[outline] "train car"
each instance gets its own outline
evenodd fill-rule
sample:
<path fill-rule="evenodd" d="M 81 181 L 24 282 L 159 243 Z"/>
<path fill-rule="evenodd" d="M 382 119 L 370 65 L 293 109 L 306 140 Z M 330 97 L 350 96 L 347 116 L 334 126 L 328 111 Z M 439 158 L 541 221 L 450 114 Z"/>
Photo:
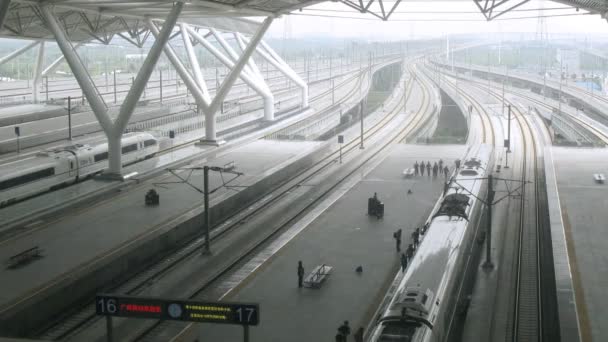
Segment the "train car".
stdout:
<path fill-rule="evenodd" d="M 79 180 L 100 172 L 108 167 L 108 147 L 107 143 L 94 144 L 96 145 L 78 144 L 58 148 L 41 152 L 33 156 L 0 165 L 0 207 L 7 206 L 16 202 L 59 187 L 77 182 Z M 122 139 L 123 166 L 154 156 L 159 150 L 158 140 L 149 133 L 140 132 L 125 134 Z"/>
<path fill-rule="evenodd" d="M 459 170 L 452 178 L 449 185 L 429 221 L 424 237 L 410 263 L 386 309 L 380 315 L 369 336 L 369 341 L 376 342 L 398 341 L 403 342 L 439 342 L 448 341 L 451 335 L 459 300 L 465 292 L 465 275 L 477 267 L 470 264 L 472 252 L 476 247 L 475 238 L 484 206 L 478 198 L 485 198 L 487 191 L 486 170 L 491 170 L 493 166 L 493 148 L 489 145 L 481 145 L 472 149 Z"/>

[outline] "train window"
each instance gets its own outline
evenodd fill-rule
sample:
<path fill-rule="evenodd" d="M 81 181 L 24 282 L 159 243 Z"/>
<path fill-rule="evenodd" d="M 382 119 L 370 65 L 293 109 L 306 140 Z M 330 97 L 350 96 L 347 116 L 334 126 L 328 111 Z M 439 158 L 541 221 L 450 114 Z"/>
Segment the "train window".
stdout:
<path fill-rule="evenodd" d="M 132 152 L 137 150 L 138 149 L 137 144 L 132 144 L 130 145 L 129 145 L 122 147 L 122 154 L 124 154 Z"/>
<path fill-rule="evenodd" d="M 101 152 L 103 153 L 96 154 L 94 157 L 94 161 L 97 162 L 98 162 L 109 159 L 108 158 L 108 152 Z"/>
<path fill-rule="evenodd" d="M 144 141 L 144 147 L 146 147 L 156 145 L 156 140 L 152 139 L 149 139 Z"/>
<path fill-rule="evenodd" d="M 3 190 L 18 186 L 47 177 L 53 176 L 55 173 L 55 168 L 48 168 L 26 174 L 10 179 L 0 182 L 0 190 Z"/>

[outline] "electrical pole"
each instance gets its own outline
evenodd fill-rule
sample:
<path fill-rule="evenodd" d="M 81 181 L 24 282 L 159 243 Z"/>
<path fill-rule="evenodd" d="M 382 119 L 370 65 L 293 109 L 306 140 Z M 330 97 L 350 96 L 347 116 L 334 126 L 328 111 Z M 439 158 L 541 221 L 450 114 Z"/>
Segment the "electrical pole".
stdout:
<path fill-rule="evenodd" d="M 486 204 L 488 217 L 488 221 L 486 227 L 486 259 L 483 265 L 484 268 L 489 268 L 490 270 L 494 266 L 491 260 L 491 237 L 492 215 L 492 208 L 494 197 L 495 192 L 493 186 L 493 177 L 490 173 L 487 178 L 488 182 L 487 202 Z"/>
<path fill-rule="evenodd" d="M 203 168 L 204 174 L 204 187 L 203 191 L 204 195 L 204 216 L 205 236 L 205 240 L 203 250 L 203 255 L 207 255 L 211 254 L 210 247 L 210 226 L 209 203 L 209 184 L 208 176 L 209 172 L 209 168 L 206 164 Z"/>
<path fill-rule="evenodd" d="M 404 114 L 406 114 L 406 110 L 407 96 L 407 79 L 404 73 L 404 103 L 403 108 Z"/>

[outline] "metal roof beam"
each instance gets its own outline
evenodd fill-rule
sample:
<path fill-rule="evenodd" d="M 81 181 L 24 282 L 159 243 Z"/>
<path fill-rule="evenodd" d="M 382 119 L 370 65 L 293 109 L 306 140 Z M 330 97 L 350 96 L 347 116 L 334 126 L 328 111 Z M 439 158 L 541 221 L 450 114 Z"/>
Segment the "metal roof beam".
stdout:
<path fill-rule="evenodd" d="M 11 3 L 11 0 L 1 0 L 0 3 L 0 29 L 1 29 L 4 23 L 4 21 L 8 13 L 8 10 Z"/>

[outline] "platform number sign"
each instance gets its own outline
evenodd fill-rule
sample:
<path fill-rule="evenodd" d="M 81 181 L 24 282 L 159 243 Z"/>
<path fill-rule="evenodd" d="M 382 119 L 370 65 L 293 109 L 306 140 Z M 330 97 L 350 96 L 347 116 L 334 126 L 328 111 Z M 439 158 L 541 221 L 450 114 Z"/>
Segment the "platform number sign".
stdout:
<path fill-rule="evenodd" d="M 114 298 L 99 297 L 96 301 L 96 307 L 97 305 L 96 311 L 98 315 L 115 315 L 117 312 L 116 299 Z"/>
<path fill-rule="evenodd" d="M 97 315 L 120 317 L 145 318 L 167 320 L 177 320 L 181 321 L 249 325 L 259 325 L 259 305 L 251 303 L 213 302 L 183 301 L 185 300 L 158 298 L 115 295 L 97 295 L 96 300 L 96 311 Z"/>

